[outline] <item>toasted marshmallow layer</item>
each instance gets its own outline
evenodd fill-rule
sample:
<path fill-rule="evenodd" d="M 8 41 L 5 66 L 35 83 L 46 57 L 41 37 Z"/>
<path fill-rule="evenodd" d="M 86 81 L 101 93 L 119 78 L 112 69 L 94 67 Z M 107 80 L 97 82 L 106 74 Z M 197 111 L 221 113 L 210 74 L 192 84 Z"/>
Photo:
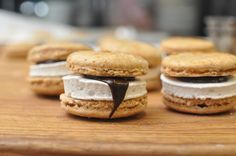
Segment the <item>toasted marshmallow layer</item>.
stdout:
<path fill-rule="evenodd" d="M 30 68 L 30 76 L 64 76 L 70 74 L 71 74 L 66 67 L 66 61 L 59 61 L 61 62 L 49 63 L 34 65 L 33 64 Z"/>
<path fill-rule="evenodd" d="M 172 95 L 183 98 L 187 98 L 192 99 L 192 98 L 199 99 L 218 99 L 236 96 L 236 77 L 234 77 L 230 78 L 227 82 L 211 83 L 193 83 L 180 81 L 176 79 L 161 75 L 162 85 L 162 92 L 165 94 Z"/>
<path fill-rule="evenodd" d="M 74 75 L 63 76 L 65 94 L 73 98 L 85 100 L 104 100 L 111 101 L 113 100 L 111 92 L 108 84 L 104 83 L 104 82 L 92 79 L 85 78 L 81 76 L 75 75 Z M 127 90 L 126 93 L 124 100 L 135 98 L 145 95 L 147 93 L 146 88 L 146 82 L 141 80 L 134 80 L 136 81 L 131 81 Z"/>
<path fill-rule="evenodd" d="M 160 68 L 158 67 L 150 69 L 149 69 L 148 73 L 145 75 L 137 77 L 142 80 L 147 80 L 145 81 L 150 80 L 157 78 L 160 74 Z"/>

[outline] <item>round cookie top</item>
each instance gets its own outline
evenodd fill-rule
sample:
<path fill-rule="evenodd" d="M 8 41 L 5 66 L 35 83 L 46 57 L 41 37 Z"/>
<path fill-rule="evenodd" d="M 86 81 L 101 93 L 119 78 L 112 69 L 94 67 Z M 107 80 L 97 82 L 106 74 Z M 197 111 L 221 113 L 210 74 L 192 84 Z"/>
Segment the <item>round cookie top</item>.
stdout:
<path fill-rule="evenodd" d="M 214 51 L 215 48 L 213 43 L 209 41 L 202 39 L 198 38 L 184 37 L 173 37 L 168 39 L 167 39 L 161 42 L 160 46 L 162 51 L 163 51 L 168 54 L 174 54 L 182 52 L 209 52 Z"/>
<path fill-rule="evenodd" d="M 50 43 L 52 44 L 47 44 L 39 46 L 34 47 L 29 53 L 28 56 L 28 60 L 33 63 L 37 63 L 47 61 L 55 61 L 66 60 L 67 56 L 73 52 L 83 50 L 91 50 L 91 48 L 85 45 L 77 43 Z"/>
<path fill-rule="evenodd" d="M 98 52 L 90 51 L 85 51 L 81 52 L 76 52 L 69 55 L 67 59 L 67 67 L 73 72 L 77 74 L 89 75 L 94 76 L 118 77 L 133 77 L 143 75 L 147 73 L 148 69 L 148 62 L 143 59 L 143 58 L 129 54 L 124 53 L 112 52 L 108 52 L 102 51 Z"/>
<path fill-rule="evenodd" d="M 101 49 L 107 51 L 122 52 L 131 54 L 135 55 L 140 56 L 146 60 L 147 62 L 148 60 L 149 66 L 150 68 L 159 66 L 161 63 L 161 55 L 159 50 L 155 47 L 146 43 L 141 42 L 132 40 L 122 39 L 115 38 L 111 37 L 104 37 L 106 38 L 102 38 L 99 42 L 99 45 Z"/>
<path fill-rule="evenodd" d="M 168 76 L 175 77 L 191 77 L 220 76 L 229 76 L 235 74 L 236 74 L 236 56 L 230 54 L 217 52 L 214 52 L 210 53 L 182 53 L 166 57 L 163 61 L 161 70 L 163 74 Z"/>

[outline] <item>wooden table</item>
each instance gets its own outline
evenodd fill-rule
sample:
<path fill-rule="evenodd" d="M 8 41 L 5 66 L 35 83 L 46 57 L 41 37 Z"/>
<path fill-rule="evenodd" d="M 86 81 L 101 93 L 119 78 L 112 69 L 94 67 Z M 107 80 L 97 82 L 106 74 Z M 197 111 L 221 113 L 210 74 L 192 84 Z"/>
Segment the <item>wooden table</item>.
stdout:
<path fill-rule="evenodd" d="M 12 155 L 16 156 L 23 155 L 65 155 L 69 154 L 74 155 L 127 155 L 169 155 L 189 155 L 193 156 L 204 155 L 236 155 L 236 111 L 219 115 L 207 116 L 202 116 L 182 114 L 166 109 L 161 100 L 161 95 L 157 92 L 153 92 L 148 95 L 149 100 L 149 104 L 146 112 L 130 118 L 107 121 L 108 120 L 99 120 L 76 117 L 66 114 L 60 107 L 58 98 L 48 98 L 36 96 L 29 90 L 26 80 L 27 74 L 27 64 L 23 61 L 17 61 L 1 60 L 0 65 L 0 155 Z"/>

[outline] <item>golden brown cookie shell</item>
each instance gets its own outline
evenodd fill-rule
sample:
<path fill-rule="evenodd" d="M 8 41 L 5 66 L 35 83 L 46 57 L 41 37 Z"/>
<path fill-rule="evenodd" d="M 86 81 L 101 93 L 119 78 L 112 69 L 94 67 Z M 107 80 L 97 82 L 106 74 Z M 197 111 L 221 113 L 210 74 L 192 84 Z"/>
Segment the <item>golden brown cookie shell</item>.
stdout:
<path fill-rule="evenodd" d="M 236 72 L 236 56 L 224 53 L 218 53 L 214 52 L 212 53 L 183 53 L 166 57 L 163 61 L 162 64 L 161 72 L 166 75 L 168 76 L 177 77 L 191 77 L 212 76 L 225 76 L 234 75 Z"/>
<path fill-rule="evenodd" d="M 221 113 L 232 110 L 236 103 L 236 96 L 227 98 L 219 99 L 207 99 L 203 100 L 199 99 L 187 99 L 174 96 L 170 95 L 163 95 L 163 101 L 165 105 L 174 110 L 185 113 L 200 114 L 212 114 Z M 205 104 L 205 107 L 201 107 L 198 105 L 203 105 L 201 104 Z"/>
<path fill-rule="evenodd" d="M 104 37 L 106 38 L 102 38 L 99 42 L 99 45 L 101 49 L 107 51 L 122 52 L 131 54 L 139 56 L 143 58 L 148 61 L 149 65 L 149 67 L 156 67 L 160 65 L 161 63 L 161 55 L 159 49 L 155 47 L 145 43 L 137 41 L 131 40 L 114 38 L 110 37 Z"/>
<path fill-rule="evenodd" d="M 175 54 L 185 52 L 200 52 L 198 51 L 205 52 L 211 52 L 215 50 L 215 48 L 214 44 L 210 41 L 203 39 L 199 38 L 185 37 L 174 37 L 167 39 L 161 42 L 160 46 L 162 51 L 169 55 L 171 54 Z"/>
<path fill-rule="evenodd" d="M 54 43 L 56 44 L 48 44 L 34 47 L 30 52 L 28 56 L 28 60 L 33 63 L 41 62 L 51 60 L 56 60 L 54 61 L 61 60 L 66 60 L 67 56 L 73 52 L 79 51 L 82 50 L 91 50 L 91 48 L 85 45 L 77 43 L 63 43 L 59 44 Z"/>
<path fill-rule="evenodd" d="M 112 110 L 113 106 L 113 102 L 111 101 L 104 101 L 88 100 L 84 100 L 74 99 L 65 95 L 66 94 L 62 94 L 60 97 L 61 101 L 61 107 L 67 112 L 71 114 L 83 117 L 94 118 L 100 118 L 105 119 L 109 118 L 109 115 Z M 120 118 L 132 116 L 141 112 L 145 110 L 147 103 L 147 97 L 145 94 L 145 96 L 123 101 L 116 111 L 112 117 L 113 118 Z"/>
<path fill-rule="evenodd" d="M 73 72 L 79 74 L 98 76 L 102 76 L 121 77 L 133 77 L 143 75 L 147 73 L 148 69 L 148 65 L 147 61 L 146 61 L 140 57 L 122 53 L 104 52 L 83 51 L 85 52 L 80 52 L 71 54 L 67 59 L 67 67 Z"/>
<path fill-rule="evenodd" d="M 30 84 L 30 88 L 37 94 L 42 95 L 59 95 L 64 92 L 64 89 L 62 77 L 29 77 L 28 80 Z"/>
<path fill-rule="evenodd" d="M 3 46 L 2 50 L 6 55 L 7 57 L 12 58 L 26 58 L 28 54 L 28 53 L 33 47 L 37 45 L 37 43 L 31 42 L 22 42 L 20 43 L 9 44 L 4 46 Z"/>

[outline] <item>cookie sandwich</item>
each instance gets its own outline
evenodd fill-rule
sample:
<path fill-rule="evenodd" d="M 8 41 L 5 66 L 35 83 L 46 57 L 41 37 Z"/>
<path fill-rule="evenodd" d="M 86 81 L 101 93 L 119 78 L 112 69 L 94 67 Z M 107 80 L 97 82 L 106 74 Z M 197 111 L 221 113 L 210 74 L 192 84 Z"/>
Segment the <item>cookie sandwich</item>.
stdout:
<path fill-rule="evenodd" d="M 161 70 L 162 72 L 161 78 L 162 82 L 162 88 L 164 104 L 170 108 L 177 111 L 189 113 L 200 114 L 211 114 L 223 112 L 228 111 L 232 109 L 236 103 L 236 77 L 233 75 L 236 74 L 236 56 L 224 53 L 219 53 L 213 52 L 211 53 L 183 53 L 166 57 L 163 61 Z"/>
<path fill-rule="evenodd" d="M 67 112 L 78 116 L 92 118 L 118 118 L 127 117 L 143 111 L 147 104 L 147 100 L 146 81 L 136 79 L 137 76 L 144 75 L 148 69 L 148 64 L 143 58 L 127 54 L 121 53 L 85 51 L 86 52 L 72 53 L 67 59 L 67 66 L 73 74 L 69 75 L 63 77 L 65 93 L 60 96 L 62 108 L 66 110 Z"/>
<path fill-rule="evenodd" d="M 138 78 L 147 81 L 147 88 L 149 91 L 152 90 L 160 89 L 161 88 L 160 77 L 160 72 L 161 56 L 160 51 L 155 47 L 149 44 L 142 42 L 131 40 L 114 38 L 110 37 L 106 37 L 104 38 L 103 38 L 99 41 L 99 45 L 102 50 L 118 52 L 127 53 L 139 56 L 145 59 L 149 64 L 149 69 L 147 74 Z"/>
<path fill-rule="evenodd" d="M 73 52 L 83 50 L 91 50 L 88 46 L 80 44 L 65 43 L 55 44 L 48 44 L 34 47 L 29 53 L 28 58 L 29 62 L 31 63 L 30 67 L 29 76 L 28 81 L 29 79 L 30 86 L 33 91 L 38 94 L 47 95 L 59 95 L 64 92 L 62 76 L 64 76 L 70 74 L 66 67 L 66 60 L 67 56 Z"/>
<path fill-rule="evenodd" d="M 215 50 L 215 46 L 214 46 L 213 42 L 207 40 L 202 38 L 184 37 L 172 37 L 167 39 L 166 39 L 161 42 L 160 46 L 161 52 L 165 55 L 169 55 L 176 54 L 184 52 L 211 52 Z"/>

